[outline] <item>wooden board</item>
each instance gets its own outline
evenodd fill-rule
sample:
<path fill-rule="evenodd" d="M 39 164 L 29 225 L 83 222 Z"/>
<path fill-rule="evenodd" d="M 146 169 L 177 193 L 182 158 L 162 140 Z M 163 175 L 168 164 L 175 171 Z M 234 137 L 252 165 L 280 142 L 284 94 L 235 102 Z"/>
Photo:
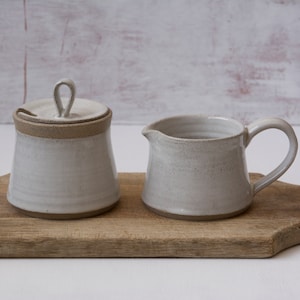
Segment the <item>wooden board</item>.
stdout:
<path fill-rule="evenodd" d="M 157 215 L 147 210 L 141 202 L 140 197 L 143 185 L 144 174 L 138 173 L 124 173 L 119 175 L 121 187 L 121 200 L 117 207 L 105 214 L 92 218 L 68 221 L 47 220 L 28 217 L 16 211 L 6 200 L 6 192 L 9 179 L 9 174 L 0 178 L 0 257 L 126 257 L 218 257 L 259 258 L 270 257 L 287 248 L 300 243 L 300 187 L 279 182 L 274 183 L 263 191 L 258 193 L 252 206 L 247 212 L 237 217 L 225 220 L 200 222 L 168 219 Z M 251 177 L 258 178 L 257 174 Z"/>

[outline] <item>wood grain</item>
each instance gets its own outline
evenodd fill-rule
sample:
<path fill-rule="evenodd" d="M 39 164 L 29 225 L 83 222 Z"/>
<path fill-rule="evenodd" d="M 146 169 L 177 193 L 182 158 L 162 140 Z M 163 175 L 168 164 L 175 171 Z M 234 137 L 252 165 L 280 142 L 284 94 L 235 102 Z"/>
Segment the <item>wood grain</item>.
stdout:
<path fill-rule="evenodd" d="M 270 257 L 287 248 L 300 243 L 300 187 L 279 182 L 274 183 L 257 195 L 251 208 L 245 213 L 237 217 L 224 220 L 200 222 L 174 220 L 158 216 L 145 208 L 140 199 L 144 177 L 143 173 L 123 173 L 119 175 L 121 187 L 121 199 L 119 205 L 111 211 L 98 217 L 68 221 L 59 221 L 31 218 L 21 214 L 7 203 L 6 196 L 9 175 L 0 177 L 0 257 L 119 257 L 212 257 L 261 258 Z M 252 178 L 256 178 L 260 175 L 254 174 Z"/>

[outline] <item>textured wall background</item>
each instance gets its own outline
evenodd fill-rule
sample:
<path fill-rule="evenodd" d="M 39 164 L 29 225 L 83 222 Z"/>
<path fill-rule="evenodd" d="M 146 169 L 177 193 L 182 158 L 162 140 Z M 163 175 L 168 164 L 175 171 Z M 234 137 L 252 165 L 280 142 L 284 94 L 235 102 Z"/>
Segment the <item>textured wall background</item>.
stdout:
<path fill-rule="evenodd" d="M 11 122 L 11 112 L 24 102 L 52 96 L 53 85 L 61 78 L 70 77 L 76 82 L 78 97 L 94 99 L 105 103 L 114 110 L 114 123 L 146 123 L 165 116 L 184 113 L 202 113 L 226 115 L 247 122 L 266 115 L 275 115 L 286 119 L 294 124 L 300 124 L 300 0 L 142 0 L 76 0 L 72 1 L 54 0 L 2 0 L 0 7 L 0 123 Z"/>

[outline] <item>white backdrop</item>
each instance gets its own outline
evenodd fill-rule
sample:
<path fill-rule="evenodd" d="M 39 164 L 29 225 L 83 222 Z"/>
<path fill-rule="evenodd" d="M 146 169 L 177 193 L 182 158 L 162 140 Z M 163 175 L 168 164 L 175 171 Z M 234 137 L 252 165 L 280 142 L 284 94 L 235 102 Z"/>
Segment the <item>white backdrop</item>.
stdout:
<path fill-rule="evenodd" d="M 54 0 L 43 1 L 35 0 L 2 0 L 0 7 L 0 123 L 11 122 L 11 112 L 26 101 L 51 97 L 54 84 L 61 78 L 71 77 L 77 85 L 77 96 L 97 100 L 110 106 L 114 113 L 114 122 L 118 124 L 144 124 L 165 116 L 184 113 L 200 113 L 226 115 L 247 123 L 267 115 L 279 116 L 294 124 L 300 124 L 300 0 L 161 0 L 76 0 L 72 1 Z"/>

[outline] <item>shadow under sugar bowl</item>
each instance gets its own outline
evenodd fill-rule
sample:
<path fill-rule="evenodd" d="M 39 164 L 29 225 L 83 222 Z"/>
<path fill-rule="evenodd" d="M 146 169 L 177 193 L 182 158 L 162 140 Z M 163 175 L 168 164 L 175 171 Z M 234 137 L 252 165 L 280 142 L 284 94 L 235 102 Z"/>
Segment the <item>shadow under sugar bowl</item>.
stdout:
<path fill-rule="evenodd" d="M 16 141 L 13 165 L 8 190 L 8 200 L 14 207 L 31 216 L 44 218 L 63 219 L 69 219 L 93 216 L 111 209 L 119 200 L 119 187 L 110 138 L 110 127 L 112 116 L 112 110 L 100 103 L 85 99 L 75 99 L 75 85 L 71 80 L 66 79 L 57 83 L 54 89 L 54 99 L 43 99 L 27 103 L 15 111 L 13 115 L 16 131 Z M 60 90 L 63 85 L 70 89 L 70 98 L 60 98 Z"/>
<path fill-rule="evenodd" d="M 229 217 L 242 213 L 251 205 L 254 195 L 280 177 L 290 166 L 296 157 L 298 144 L 295 134 L 291 126 L 283 120 L 276 118 L 259 119 L 246 127 L 237 121 L 229 118 L 200 115 L 182 115 L 160 120 L 144 128 L 143 133 L 149 141 L 150 146 L 148 166 L 142 197 L 143 202 L 148 208 L 161 215 L 173 218 L 196 220 L 211 220 Z M 250 183 L 245 157 L 245 150 L 252 138 L 260 132 L 270 128 L 275 128 L 284 132 L 288 138 L 289 144 L 288 153 L 281 163 L 271 172 L 254 183 Z"/>

